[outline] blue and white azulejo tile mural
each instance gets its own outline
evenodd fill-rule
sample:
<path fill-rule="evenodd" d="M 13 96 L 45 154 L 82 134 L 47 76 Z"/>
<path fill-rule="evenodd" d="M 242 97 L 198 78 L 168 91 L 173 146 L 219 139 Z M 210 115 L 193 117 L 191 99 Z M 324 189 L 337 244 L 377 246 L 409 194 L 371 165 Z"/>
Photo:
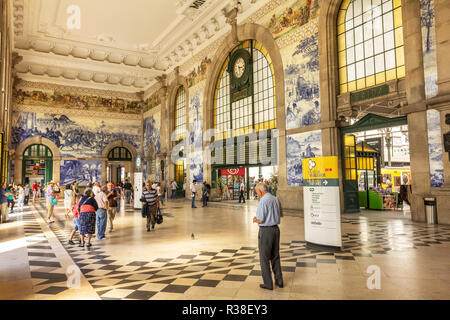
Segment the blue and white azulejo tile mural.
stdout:
<path fill-rule="evenodd" d="M 61 160 L 60 171 L 60 186 L 70 184 L 75 181 L 78 181 L 80 186 L 86 186 L 90 182 L 92 183 L 97 181 L 101 182 L 101 171 L 102 165 L 101 161 L 67 160 Z"/>
<path fill-rule="evenodd" d="M 162 113 L 158 112 L 150 116 L 145 118 L 143 122 L 144 142 L 144 153 L 147 157 L 151 146 L 155 146 L 154 147 L 155 154 L 159 154 L 161 149 L 160 141 L 161 121 L 161 114 Z"/>
<path fill-rule="evenodd" d="M 31 137 L 38 135 L 42 136 L 54 142 L 59 149 L 62 157 L 100 157 L 103 150 L 109 143 L 122 139 L 139 149 L 140 143 L 140 129 L 141 125 L 139 120 L 117 119 L 108 118 L 101 119 L 89 117 L 69 117 L 65 115 L 60 115 L 43 113 L 25 112 L 14 112 L 12 124 L 12 143 L 15 149 L 22 142 Z"/>
<path fill-rule="evenodd" d="M 434 0 L 420 0 L 421 16 L 422 41 L 423 51 L 424 72 L 425 82 L 425 90 L 426 98 L 429 99 L 437 95 L 438 91 L 437 80 L 437 72 L 436 49 L 435 17 Z"/>
<path fill-rule="evenodd" d="M 286 121 L 286 129 L 291 129 L 320 123 L 321 119 L 319 87 L 319 68 L 318 45 L 318 33 L 315 33 L 282 50 L 282 57 L 285 68 L 284 72 L 285 80 Z"/>
<path fill-rule="evenodd" d="M 195 178 L 197 184 L 202 183 L 203 183 L 203 152 L 201 151 L 197 151 L 195 152 L 191 152 L 189 155 L 189 160 L 188 165 L 189 163 L 190 181 L 188 182 L 192 182 Z"/>
<path fill-rule="evenodd" d="M 189 144 L 190 148 L 202 148 L 202 102 L 203 96 L 202 91 L 195 93 L 190 97 L 189 110 Z"/>
<path fill-rule="evenodd" d="M 321 130 L 307 132 L 286 136 L 286 146 L 287 184 L 290 186 L 303 186 L 303 180 L 302 159 L 306 158 L 322 156 Z"/>
<path fill-rule="evenodd" d="M 430 167 L 430 173 L 431 187 L 441 187 L 444 183 L 443 157 L 442 142 L 441 128 L 440 119 L 440 112 L 436 110 L 428 110 L 427 113 L 428 140 L 429 155 Z"/>

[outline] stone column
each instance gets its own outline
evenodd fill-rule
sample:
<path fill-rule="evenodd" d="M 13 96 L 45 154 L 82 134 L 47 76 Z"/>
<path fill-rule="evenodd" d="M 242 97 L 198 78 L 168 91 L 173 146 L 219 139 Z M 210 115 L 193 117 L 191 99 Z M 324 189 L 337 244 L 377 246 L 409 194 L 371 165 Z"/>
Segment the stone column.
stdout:
<path fill-rule="evenodd" d="M 22 181 L 23 177 L 22 178 L 23 168 L 23 155 L 14 154 L 14 174 L 15 182 L 17 183 L 21 183 L 25 181 Z"/>
<path fill-rule="evenodd" d="M 408 105 L 406 109 L 408 120 L 408 126 L 410 149 L 410 158 L 412 182 L 412 191 L 411 208 L 412 220 L 417 221 L 425 221 L 424 204 L 423 198 L 430 194 L 431 190 L 430 181 L 430 174 L 427 131 L 427 122 L 425 98 L 424 72 L 423 61 L 422 39 L 420 17 L 420 2 L 416 0 L 402 0 L 402 6 L 405 60 L 406 70 L 406 90 Z"/>
<path fill-rule="evenodd" d="M 60 171 L 61 157 L 55 157 L 54 155 L 53 160 L 53 175 L 52 179 L 55 183 L 59 183 L 60 181 Z"/>
<path fill-rule="evenodd" d="M 436 108 L 441 112 L 441 135 L 450 131 L 450 125 L 445 124 L 445 116 L 450 113 L 450 65 L 448 62 L 448 57 L 450 53 L 450 2 L 446 0 L 434 0 L 434 5 L 436 40 L 436 47 L 437 69 L 438 77 L 437 81 L 438 87 L 438 96 L 429 101 L 431 107 Z M 443 142 L 442 144 L 443 156 L 442 160 L 444 169 L 444 186 L 439 188 L 432 188 L 433 197 L 436 197 L 438 221 L 439 224 L 450 224 L 450 164 L 449 153 L 445 152 Z"/>
<path fill-rule="evenodd" d="M 450 52 L 450 1 L 446 0 L 434 0 L 435 8 L 434 12 L 435 14 L 436 48 L 438 76 L 437 82 L 439 95 L 450 94 L 450 62 L 449 64 L 448 59 Z"/>
<path fill-rule="evenodd" d="M 101 183 L 102 185 L 106 182 L 107 178 L 107 159 L 102 159 L 101 176 Z"/>

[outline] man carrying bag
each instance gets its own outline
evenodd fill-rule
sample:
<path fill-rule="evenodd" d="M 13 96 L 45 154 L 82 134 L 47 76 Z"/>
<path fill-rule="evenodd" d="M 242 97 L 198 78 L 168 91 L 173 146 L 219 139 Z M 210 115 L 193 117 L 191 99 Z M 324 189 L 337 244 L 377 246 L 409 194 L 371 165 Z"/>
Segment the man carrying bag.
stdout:
<path fill-rule="evenodd" d="M 142 216 L 147 218 L 147 232 L 151 231 L 150 230 L 150 224 L 153 230 L 156 222 L 156 217 L 157 211 L 160 206 L 159 198 L 155 189 L 153 189 L 150 182 L 146 182 L 145 187 L 142 193 L 142 196 L 140 200 L 143 204 L 142 209 Z"/>

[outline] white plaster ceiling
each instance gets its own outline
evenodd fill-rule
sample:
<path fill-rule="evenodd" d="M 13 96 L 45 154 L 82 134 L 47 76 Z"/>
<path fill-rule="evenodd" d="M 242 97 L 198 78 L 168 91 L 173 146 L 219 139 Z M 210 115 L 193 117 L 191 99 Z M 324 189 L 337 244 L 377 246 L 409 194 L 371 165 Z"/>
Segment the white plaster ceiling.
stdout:
<path fill-rule="evenodd" d="M 53 83 L 132 92 L 142 91 L 153 84 L 157 76 L 167 72 L 184 62 L 207 45 L 229 30 L 224 14 L 237 5 L 240 9 L 239 19 L 243 19 L 263 5 L 267 0 L 93 0 L 11 0 L 13 7 L 15 52 L 24 58 L 15 67 L 18 77 L 30 81 L 44 81 Z M 72 4 L 80 7 L 80 29 L 68 29 L 67 22 L 70 15 L 67 10 Z"/>

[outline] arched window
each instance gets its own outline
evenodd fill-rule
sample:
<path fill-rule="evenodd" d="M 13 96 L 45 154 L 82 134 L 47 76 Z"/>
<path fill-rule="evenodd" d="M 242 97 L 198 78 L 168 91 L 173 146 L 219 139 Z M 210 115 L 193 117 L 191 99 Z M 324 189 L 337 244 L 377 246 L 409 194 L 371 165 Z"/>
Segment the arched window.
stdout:
<path fill-rule="evenodd" d="M 111 161 L 130 161 L 132 160 L 132 156 L 128 149 L 124 147 L 116 147 L 112 149 L 111 149 L 109 153 L 108 154 L 108 160 Z"/>
<path fill-rule="evenodd" d="M 39 144 L 34 144 L 29 146 L 24 150 L 23 157 L 26 158 L 49 158 L 53 157 L 53 155 L 51 151 L 47 146 Z"/>
<path fill-rule="evenodd" d="M 391 80 L 404 77 L 405 75 L 401 0 L 343 0 L 338 16 L 337 23 L 340 94 L 345 93 L 384 83 Z"/>
<path fill-rule="evenodd" d="M 214 108 L 214 126 L 216 133 L 216 139 L 229 138 L 229 131 L 231 131 L 233 136 L 237 136 L 251 132 L 253 129 L 256 133 L 260 130 L 276 128 L 275 87 L 274 71 L 271 59 L 266 49 L 258 41 L 252 40 L 246 40 L 231 51 L 222 68 L 217 81 L 215 93 Z M 228 70 L 228 65 L 233 54 L 240 49 L 244 49 L 248 51 L 250 55 L 252 63 L 252 74 L 249 78 L 252 82 L 252 94 L 246 94 L 244 99 L 234 99 L 231 92 L 232 86 L 230 74 Z"/>
<path fill-rule="evenodd" d="M 176 97 L 175 110 L 175 118 L 174 116 L 175 123 L 174 127 L 177 139 L 178 140 L 183 138 L 185 134 L 186 128 L 185 129 L 186 123 L 186 94 L 183 86 L 179 86 Z"/>

